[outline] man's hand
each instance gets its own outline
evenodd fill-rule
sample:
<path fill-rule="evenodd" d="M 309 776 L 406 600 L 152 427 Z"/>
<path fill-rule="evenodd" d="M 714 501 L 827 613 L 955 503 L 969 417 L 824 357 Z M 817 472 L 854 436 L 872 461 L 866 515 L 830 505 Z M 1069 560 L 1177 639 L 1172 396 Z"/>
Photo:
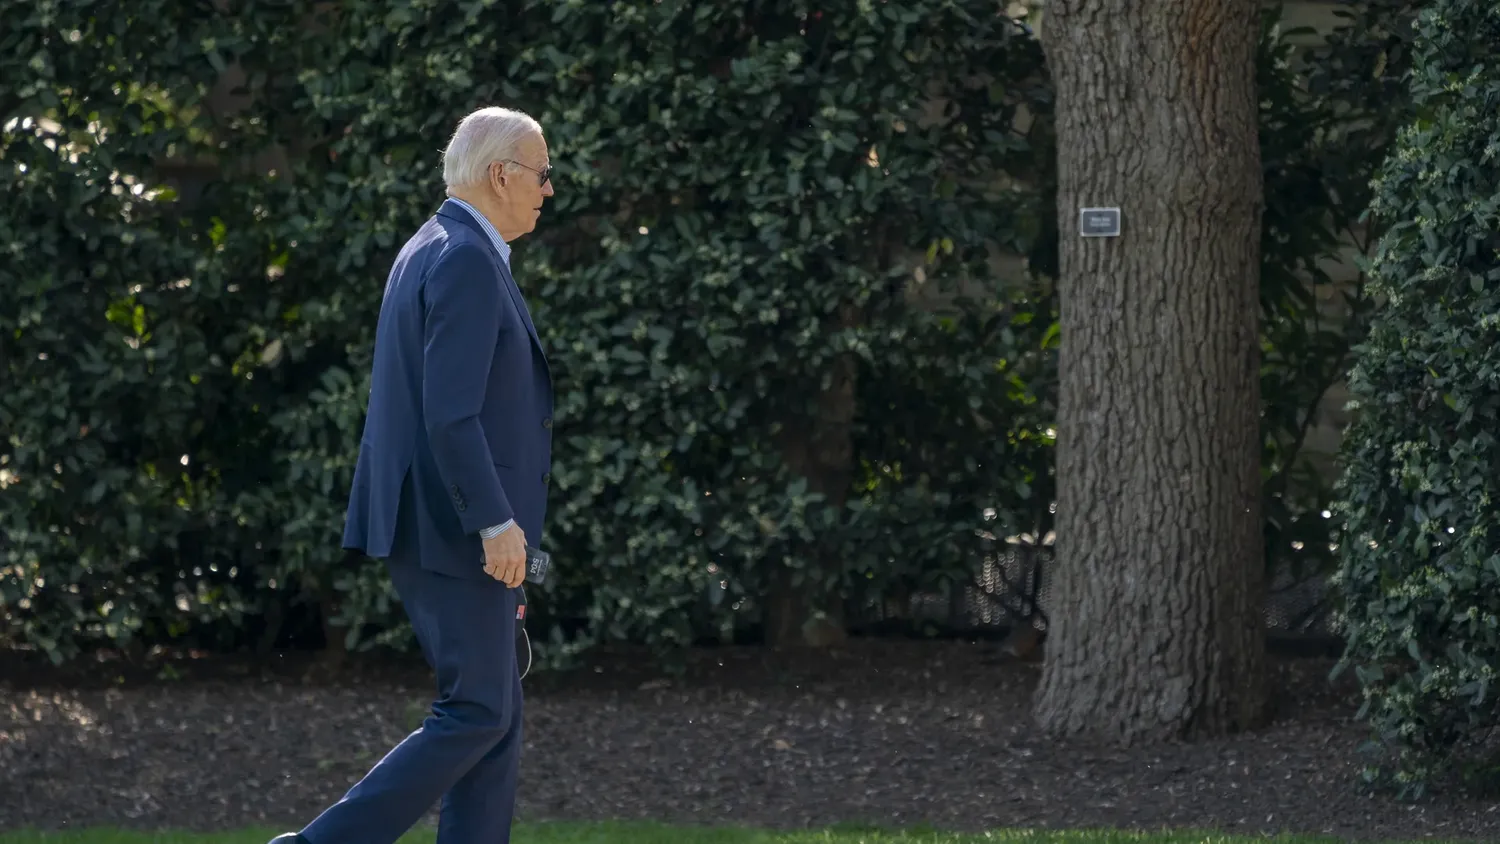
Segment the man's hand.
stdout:
<path fill-rule="evenodd" d="M 493 538 L 482 540 L 485 558 L 485 572 L 493 578 L 514 589 L 524 581 L 526 568 L 525 536 L 519 525 L 513 525 Z"/>

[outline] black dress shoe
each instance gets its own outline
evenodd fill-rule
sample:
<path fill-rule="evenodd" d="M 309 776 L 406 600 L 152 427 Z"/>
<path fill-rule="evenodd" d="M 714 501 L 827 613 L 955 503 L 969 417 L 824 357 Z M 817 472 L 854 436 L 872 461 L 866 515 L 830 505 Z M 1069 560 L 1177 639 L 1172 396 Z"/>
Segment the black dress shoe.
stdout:
<path fill-rule="evenodd" d="M 309 844 L 305 838 L 298 833 L 287 833 L 277 836 L 270 841 L 269 844 Z"/>

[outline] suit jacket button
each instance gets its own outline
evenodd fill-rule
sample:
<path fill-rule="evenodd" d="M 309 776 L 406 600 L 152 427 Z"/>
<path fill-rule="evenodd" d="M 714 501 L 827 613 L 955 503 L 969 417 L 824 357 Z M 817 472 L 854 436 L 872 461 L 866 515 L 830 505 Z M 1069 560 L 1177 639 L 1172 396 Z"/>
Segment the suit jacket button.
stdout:
<path fill-rule="evenodd" d="M 452 498 L 456 501 L 461 499 L 462 495 L 460 490 L 458 486 L 454 485 L 451 489 Z"/>
<path fill-rule="evenodd" d="M 550 417 L 543 419 L 542 425 L 544 429 L 551 429 L 552 425 L 552 419 Z"/>
<path fill-rule="evenodd" d="M 550 473 L 545 473 L 542 478 L 543 485 L 550 485 L 550 480 L 551 476 Z"/>

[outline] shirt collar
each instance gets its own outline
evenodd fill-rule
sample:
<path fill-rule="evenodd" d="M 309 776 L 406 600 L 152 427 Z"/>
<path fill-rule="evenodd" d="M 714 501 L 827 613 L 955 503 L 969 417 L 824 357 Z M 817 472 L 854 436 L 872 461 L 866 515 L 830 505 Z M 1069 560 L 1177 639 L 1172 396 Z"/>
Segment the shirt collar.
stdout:
<path fill-rule="evenodd" d="M 490 239 L 507 266 L 510 267 L 511 251 L 509 246 L 503 239 L 487 218 L 471 205 L 463 200 L 450 196 L 449 200 L 463 208 L 473 217 Z"/>

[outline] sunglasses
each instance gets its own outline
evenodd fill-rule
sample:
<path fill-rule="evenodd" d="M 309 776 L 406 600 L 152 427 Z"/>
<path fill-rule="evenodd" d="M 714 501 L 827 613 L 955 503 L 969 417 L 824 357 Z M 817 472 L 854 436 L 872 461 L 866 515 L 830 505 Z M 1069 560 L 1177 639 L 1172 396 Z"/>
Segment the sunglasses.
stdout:
<path fill-rule="evenodd" d="M 539 179 L 538 182 L 539 186 L 545 186 L 550 180 L 553 167 L 550 163 L 540 169 L 531 167 L 521 162 L 506 158 L 503 162 L 513 164 L 538 174 Z"/>

